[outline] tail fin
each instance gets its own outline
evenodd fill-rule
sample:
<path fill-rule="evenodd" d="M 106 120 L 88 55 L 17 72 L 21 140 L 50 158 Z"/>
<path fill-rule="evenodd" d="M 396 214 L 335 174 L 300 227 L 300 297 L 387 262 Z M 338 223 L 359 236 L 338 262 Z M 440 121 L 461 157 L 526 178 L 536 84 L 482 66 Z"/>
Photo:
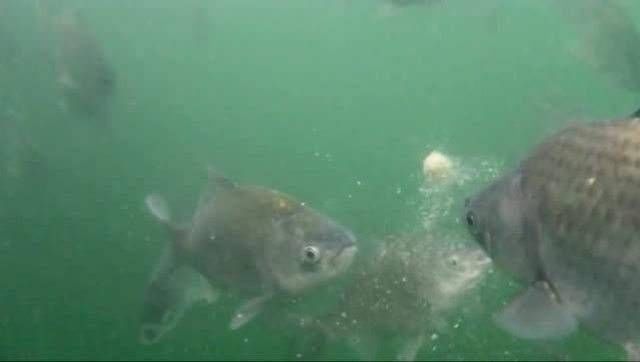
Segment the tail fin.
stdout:
<path fill-rule="evenodd" d="M 640 107 L 639 109 L 632 113 L 631 116 L 633 118 L 640 118 Z"/>

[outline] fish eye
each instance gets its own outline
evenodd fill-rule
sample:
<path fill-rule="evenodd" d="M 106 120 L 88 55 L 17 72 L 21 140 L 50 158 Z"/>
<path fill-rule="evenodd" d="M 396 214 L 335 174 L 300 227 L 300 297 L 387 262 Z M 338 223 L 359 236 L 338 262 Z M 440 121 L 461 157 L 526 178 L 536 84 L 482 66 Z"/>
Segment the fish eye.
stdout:
<path fill-rule="evenodd" d="M 469 227 L 471 227 L 475 226 L 476 222 L 476 218 L 475 214 L 471 211 L 468 211 L 466 215 L 466 222 Z"/>
<path fill-rule="evenodd" d="M 320 252 L 318 248 L 314 246 L 305 246 L 303 249 L 302 254 L 302 258 L 304 263 L 309 264 L 314 264 L 318 262 L 320 258 Z"/>

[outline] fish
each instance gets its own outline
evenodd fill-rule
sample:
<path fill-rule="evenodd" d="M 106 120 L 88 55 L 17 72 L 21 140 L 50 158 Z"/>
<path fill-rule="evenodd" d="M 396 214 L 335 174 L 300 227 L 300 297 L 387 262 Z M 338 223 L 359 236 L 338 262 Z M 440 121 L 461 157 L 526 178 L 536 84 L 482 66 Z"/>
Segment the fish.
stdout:
<path fill-rule="evenodd" d="M 640 93 L 640 34 L 630 11 L 625 9 L 620 3 L 614 0 L 567 0 L 565 1 L 553 1 L 554 6 L 558 9 L 571 26 L 575 29 L 579 39 L 578 45 L 573 48 L 573 52 L 588 65 L 605 76 L 611 83 L 631 92 Z"/>
<path fill-rule="evenodd" d="M 20 190 L 30 191 L 32 195 L 34 190 L 42 187 L 41 181 L 46 179 L 48 171 L 48 163 L 47 158 L 31 136 L 19 122 L 11 117 L 0 117 L 0 184 L 6 193 L 14 195 Z"/>
<path fill-rule="evenodd" d="M 400 11 L 410 7 L 421 6 L 429 6 L 438 4 L 443 2 L 446 0 L 385 0 L 382 4 L 379 10 L 379 13 L 384 16 L 390 16 L 394 15 Z"/>
<path fill-rule="evenodd" d="M 357 239 L 351 230 L 293 197 L 280 191 L 260 186 L 238 184 L 210 167 L 208 184 L 201 196 L 192 219 L 188 224 L 178 224 L 172 220 L 168 203 L 159 194 L 150 194 L 144 201 L 152 216 L 167 229 L 172 239 L 153 270 L 143 298 L 140 329 L 140 343 L 153 344 L 174 327 L 190 306 L 199 303 L 214 303 L 223 292 L 245 301 L 236 310 L 229 324 L 231 330 L 239 329 L 260 314 L 270 302 L 293 296 L 300 298 L 307 292 L 327 284 L 347 271 L 357 252 Z"/>
<path fill-rule="evenodd" d="M 56 73 L 56 83 L 62 95 L 66 109 L 76 115 L 96 120 L 102 120 L 106 119 L 115 95 L 117 86 L 117 74 L 115 68 L 107 57 L 104 49 L 101 43 L 91 31 L 77 9 L 68 8 L 55 15 L 50 14 L 52 13 L 45 2 L 38 2 L 38 9 L 47 26 L 48 32 L 52 35 Z"/>
<path fill-rule="evenodd" d="M 391 343 L 395 346 L 395 360 L 415 360 L 418 354 L 434 331 L 446 331 L 452 316 L 457 316 L 464 296 L 469 296 L 471 291 L 483 280 L 490 266 L 490 260 L 478 246 L 471 244 L 449 242 L 433 233 L 422 233 L 390 235 L 380 243 L 373 255 L 350 272 L 353 276 L 343 289 L 335 306 L 325 313 L 313 316 L 291 315 L 293 321 L 301 330 L 291 349 L 298 357 L 308 359 L 324 352 L 329 342 L 345 343 L 364 360 L 389 359 L 381 355 L 380 346 Z"/>
<path fill-rule="evenodd" d="M 465 200 L 463 219 L 469 232 L 499 268 L 526 288 L 493 318 L 498 326 L 517 337 L 532 340 L 546 340 L 561 339 L 581 329 L 625 348 L 629 359 L 637 359 L 640 339 L 640 284 L 640 169 L 640 118 L 637 112 L 629 116 L 568 125 L 552 134 L 538 144 L 513 168 L 476 194 Z"/>

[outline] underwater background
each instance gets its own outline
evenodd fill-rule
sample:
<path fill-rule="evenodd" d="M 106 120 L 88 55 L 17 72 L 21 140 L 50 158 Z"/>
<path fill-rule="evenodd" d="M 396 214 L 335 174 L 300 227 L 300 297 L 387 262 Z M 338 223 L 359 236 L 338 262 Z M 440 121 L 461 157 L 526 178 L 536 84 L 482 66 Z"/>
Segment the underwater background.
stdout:
<path fill-rule="evenodd" d="M 300 359 L 288 352 L 296 330 L 281 327 L 271 318 L 260 318 L 238 331 L 228 331 L 227 324 L 233 305 L 193 308 L 170 334 L 156 345 L 142 346 L 137 337 L 141 297 L 150 272 L 167 238 L 144 209 L 144 196 L 159 191 L 172 201 L 180 219 L 187 220 L 206 180 L 206 165 L 212 165 L 237 180 L 284 190 L 350 227 L 359 238 L 362 259 L 387 234 L 431 228 L 426 221 L 436 202 L 451 201 L 443 227 L 469 239 L 457 219 L 464 198 L 522 157 L 532 145 L 570 121 L 607 118 L 629 113 L 639 107 L 637 94 L 621 89 L 574 56 L 571 49 L 577 35 L 546 1 L 453 0 L 437 5 L 408 7 L 391 16 L 380 14 L 380 2 L 369 0 L 169 0 L 49 1 L 59 7 L 78 6 L 117 73 L 118 84 L 107 124 L 69 115 L 61 106 L 48 35 L 33 0 L 0 0 L 0 120 L 15 122 L 41 155 L 17 173 L 1 169 L 0 185 L 0 359 L 5 360 L 193 360 Z M 417 357 L 422 360 L 490 360 L 624 359 L 622 351 L 582 331 L 560 342 L 534 343 L 511 337 L 493 324 L 489 314 L 518 289 L 505 274 L 493 272 L 474 293 L 484 306 L 480 312 L 459 322 L 452 332 L 434 337 Z M 454 156 L 464 166 L 466 178 L 457 189 L 433 199 L 422 174 L 422 160 L 433 148 Z M 20 162 L 7 133 L 0 135 L 2 163 Z M 341 345 L 326 350 L 321 358 L 349 360 L 357 357 Z M 629 10 L 640 14 L 640 2 L 620 1 Z"/>

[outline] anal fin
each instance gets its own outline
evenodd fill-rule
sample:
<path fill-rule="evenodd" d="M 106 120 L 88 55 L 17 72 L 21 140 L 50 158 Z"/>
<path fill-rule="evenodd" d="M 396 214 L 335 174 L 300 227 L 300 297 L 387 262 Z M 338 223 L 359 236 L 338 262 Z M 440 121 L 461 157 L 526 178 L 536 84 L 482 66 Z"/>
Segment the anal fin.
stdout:
<path fill-rule="evenodd" d="M 269 293 L 249 300 L 242 305 L 236 310 L 232 319 L 229 326 L 230 330 L 236 330 L 243 326 L 249 322 L 259 314 L 261 313 L 263 309 L 266 302 L 270 300 L 273 296 L 273 294 Z"/>
<path fill-rule="evenodd" d="M 190 267 L 178 264 L 173 255 L 171 246 L 167 246 L 154 271 L 145 292 L 141 318 L 140 337 L 140 342 L 144 344 L 151 344 L 156 342 L 169 331 L 174 328 L 187 310 L 194 304 L 200 302 L 212 303 L 217 300 L 218 294 L 204 277 Z"/>

